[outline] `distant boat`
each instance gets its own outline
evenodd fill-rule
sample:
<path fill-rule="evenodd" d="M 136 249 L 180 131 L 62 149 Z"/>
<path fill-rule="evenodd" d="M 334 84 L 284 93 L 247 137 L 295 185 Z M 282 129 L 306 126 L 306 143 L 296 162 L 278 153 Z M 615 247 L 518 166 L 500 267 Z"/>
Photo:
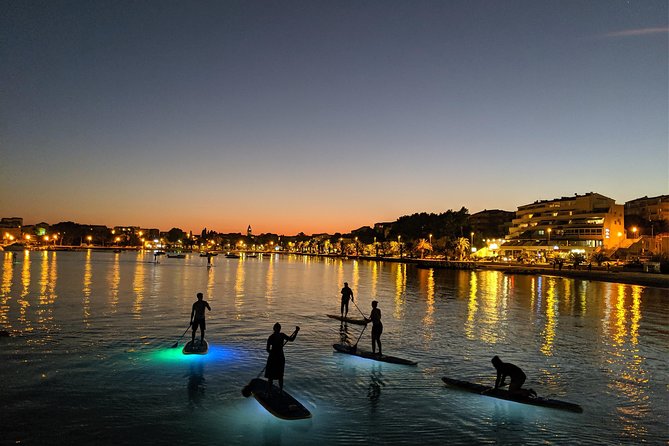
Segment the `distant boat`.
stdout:
<path fill-rule="evenodd" d="M 186 255 L 182 253 L 178 253 L 174 252 L 176 253 L 168 253 L 167 256 L 169 258 L 179 258 L 181 259 L 186 257 Z"/>
<path fill-rule="evenodd" d="M 246 254 L 246 257 L 251 258 L 255 258 L 259 256 L 255 253 L 251 253 L 253 254 Z"/>
<path fill-rule="evenodd" d="M 226 259 L 227 258 L 240 258 L 239 254 L 229 252 L 225 254 Z"/>

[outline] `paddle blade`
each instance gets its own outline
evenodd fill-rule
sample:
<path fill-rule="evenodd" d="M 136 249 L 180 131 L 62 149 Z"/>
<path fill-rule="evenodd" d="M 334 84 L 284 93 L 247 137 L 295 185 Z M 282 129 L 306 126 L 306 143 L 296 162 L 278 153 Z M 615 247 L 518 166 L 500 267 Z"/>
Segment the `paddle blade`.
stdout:
<path fill-rule="evenodd" d="M 174 343 L 171 347 L 172 348 L 177 348 L 178 344 L 178 341 Z"/>
<path fill-rule="evenodd" d="M 244 397 L 246 398 L 250 397 L 252 392 L 251 393 L 250 385 L 246 385 L 242 390 L 241 392 Z"/>

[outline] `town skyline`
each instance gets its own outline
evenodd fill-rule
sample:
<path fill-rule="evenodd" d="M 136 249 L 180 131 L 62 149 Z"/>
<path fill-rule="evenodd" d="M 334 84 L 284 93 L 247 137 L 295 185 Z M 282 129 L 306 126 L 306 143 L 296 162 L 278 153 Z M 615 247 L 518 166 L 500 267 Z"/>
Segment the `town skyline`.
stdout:
<path fill-rule="evenodd" d="M 190 228 L 172 225 L 145 225 L 128 222 L 121 224 L 110 224 L 105 222 L 79 221 L 69 218 L 52 221 L 43 220 L 27 222 L 23 216 L 17 215 L 0 215 L 4 219 L 19 218 L 23 220 L 23 226 L 34 226 L 44 223 L 51 225 L 68 222 L 84 225 L 113 227 L 136 227 L 144 229 L 157 229 L 163 232 L 173 229 L 178 229 L 188 233 L 199 234 L 202 230 L 212 231 L 222 234 L 245 234 L 250 226 L 254 235 L 267 234 L 275 234 L 281 236 L 297 236 L 301 234 L 309 235 L 324 234 L 350 234 L 355 231 L 367 227 L 373 227 L 377 224 L 397 222 L 400 218 L 421 214 L 440 214 L 450 212 L 455 212 L 465 209 L 468 215 L 473 215 L 487 211 L 500 211 L 514 213 L 521 207 L 536 203 L 557 201 L 572 197 L 583 197 L 590 194 L 605 195 L 595 191 L 580 193 L 576 193 L 570 196 L 563 195 L 550 198 L 538 198 L 532 201 L 517 205 L 514 210 L 502 209 L 498 207 L 473 212 L 466 206 L 461 206 L 454 209 L 446 209 L 435 212 L 420 211 L 399 215 L 386 220 L 378 220 L 343 230 L 330 232 L 317 230 L 312 232 L 302 231 L 291 233 L 274 230 L 257 230 L 253 223 L 248 223 L 242 228 L 238 230 L 220 230 L 214 227 L 204 224 L 196 228 Z M 615 202 L 623 205 L 631 201 L 650 198 L 662 198 L 665 202 L 668 196 L 660 194 L 655 195 L 647 194 L 642 197 L 635 197 L 624 202 L 620 202 L 611 196 Z"/>
<path fill-rule="evenodd" d="M 84 222 L 237 231 L 251 223 L 256 231 L 292 233 L 340 232 L 418 212 L 439 212 L 464 206 L 473 213 L 486 209 L 514 210 L 517 204 L 593 191 L 623 202 L 645 195 L 667 193 L 669 164 L 669 42 L 669 7 L 666 1 L 513 2 L 411 2 L 390 0 L 361 2 L 204 2 L 197 5 L 157 2 L 0 2 L 0 82 L 4 86 L 1 113 L 0 210 L 35 222 L 68 219 Z"/>

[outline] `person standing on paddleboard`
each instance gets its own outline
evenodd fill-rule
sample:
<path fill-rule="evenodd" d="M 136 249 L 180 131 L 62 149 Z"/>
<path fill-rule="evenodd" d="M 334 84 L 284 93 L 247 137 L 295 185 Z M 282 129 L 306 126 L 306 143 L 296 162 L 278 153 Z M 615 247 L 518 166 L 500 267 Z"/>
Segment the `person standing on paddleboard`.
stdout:
<path fill-rule="evenodd" d="M 353 293 L 347 282 L 345 282 L 343 287 L 341 291 L 341 314 L 342 318 L 346 318 L 348 311 L 348 305 L 350 300 L 354 302 L 354 298 Z"/>
<path fill-rule="evenodd" d="M 283 351 L 284 343 L 288 341 L 294 341 L 300 329 L 297 325 L 293 334 L 289 336 L 281 332 L 281 326 L 278 322 L 273 325 L 273 333 L 268 337 L 266 349 L 269 354 L 267 361 L 264 375 L 268 380 L 268 385 L 267 394 L 270 395 L 274 378 L 278 380 L 281 395 L 283 392 L 283 380 L 285 365 L 285 357 Z"/>
<path fill-rule="evenodd" d="M 371 302 L 372 309 L 369 318 L 366 322 L 372 322 L 372 332 L 371 336 L 372 340 L 372 353 L 375 354 L 376 350 L 376 346 L 378 344 L 379 356 L 382 356 L 382 348 L 381 344 L 380 337 L 383 331 L 383 326 L 381 320 L 381 312 L 378 306 L 378 302 L 375 300 Z"/>
<path fill-rule="evenodd" d="M 491 361 L 497 372 L 497 377 L 495 383 L 495 389 L 505 386 L 505 380 L 507 376 L 511 379 L 508 390 L 510 393 L 523 394 L 527 396 L 537 396 L 535 391 L 531 389 L 521 389 L 526 379 L 526 374 L 517 366 L 511 363 L 504 363 L 498 356 L 494 356 Z"/>
<path fill-rule="evenodd" d="M 205 316 L 205 309 L 212 311 L 207 301 L 203 301 L 203 293 L 199 292 L 201 293 L 197 293 L 197 301 L 193 304 L 190 319 L 190 323 L 192 327 L 192 341 L 194 344 L 196 333 L 198 326 L 200 327 L 201 339 L 202 343 L 204 339 L 206 327 Z"/>

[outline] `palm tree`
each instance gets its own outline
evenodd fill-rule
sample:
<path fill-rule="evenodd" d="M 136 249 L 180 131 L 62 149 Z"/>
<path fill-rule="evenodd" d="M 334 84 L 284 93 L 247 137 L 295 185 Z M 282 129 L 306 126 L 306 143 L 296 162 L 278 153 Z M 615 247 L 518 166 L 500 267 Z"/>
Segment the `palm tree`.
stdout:
<path fill-rule="evenodd" d="M 459 259 L 462 260 L 464 259 L 466 254 L 469 250 L 470 246 L 470 243 L 468 239 L 464 237 L 460 237 L 456 240 L 455 244 L 455 248 L 458 254 Z"/>
<path fill-rule="evenodd" d="M 419 251 L 420 251 L 420 258 L 423 259 L 425 250 L 432 251 L 432 247 L 430 243 L 425 239 L 420 239 L 416 244 L 415 249 Z"/>
<path fill-rule="evenodd" d="M 591 256 L 592 260 L 596 262 L 598 266 L 601 266 L 603 262 L 609 260 L 607 256 L 602 252 L 598 252 L 594 254 Z"/>
<path fill-rule="evenodd" d="M 579 253 L 572 252 L 570 255 L 570 259 L 571 259 L 575 268 L 579 265 L 585 261 L 585 257 L 583 254 Z"/>

